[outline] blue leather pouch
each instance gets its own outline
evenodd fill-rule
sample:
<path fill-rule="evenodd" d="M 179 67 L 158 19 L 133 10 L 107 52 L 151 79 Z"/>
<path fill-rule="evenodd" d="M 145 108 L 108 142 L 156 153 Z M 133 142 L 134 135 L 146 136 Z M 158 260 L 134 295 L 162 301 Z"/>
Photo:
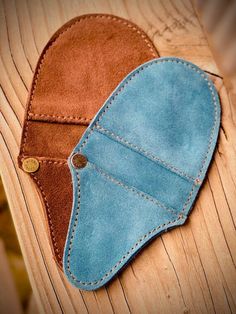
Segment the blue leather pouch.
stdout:
<path fill-rule="evenodd" d="M 220 106 L 218 96 L 214 86 L 205 73 L 195 65 L 177 58 L 161 58 L 145 63 L 132 72 L 124 79 L 105 103 L 88 128 L 68 160 L 73 180 L 73 208 L 64 255 L 64 270 L 67 277 L 72 284 L 82 289 L 95 290 L 106 283 L 145 245 L 154 237 L 169 229 L 183 224 L 187 218 L 206 173 L 216 144 L 220 121 Z M 72 157 L 79 153 L 88 159 L 83 164 L 83 168 L 77 168 L 72 165 Z"/>

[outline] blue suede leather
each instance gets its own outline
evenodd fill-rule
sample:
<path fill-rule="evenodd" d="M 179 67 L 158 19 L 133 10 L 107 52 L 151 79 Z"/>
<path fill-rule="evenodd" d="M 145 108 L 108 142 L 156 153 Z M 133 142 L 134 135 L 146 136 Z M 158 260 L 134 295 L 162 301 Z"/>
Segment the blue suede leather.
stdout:
<path fill-rule="evenodd" d="M 189 213 L 204 178 L 212 156 L 217 139 L 220 121 L 220 106 L 218 96 L 214 86 L 203 71 L 193 64 L 177 58 L 160 58 L 143 64 L 127 76 L 108 99 L 88 128 L 72 154 L 79 152 L 87 157 L 88 163 L 84 169 L 75 169 L 71 164 L 71 159 L 68 160 L 73 180 L 74 199 L 70 225 L 64 255 L 64 272 L 71 283 L 81 289 L 94 290 L 105 284 L 146 244 L 155 236 L 166 230 L 184 223 Z"/>

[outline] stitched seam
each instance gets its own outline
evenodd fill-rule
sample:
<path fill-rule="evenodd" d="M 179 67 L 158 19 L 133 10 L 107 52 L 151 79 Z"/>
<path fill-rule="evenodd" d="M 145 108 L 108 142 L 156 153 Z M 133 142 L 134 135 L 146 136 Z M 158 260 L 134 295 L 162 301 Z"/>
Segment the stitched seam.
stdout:
<path fill-rule="evenodd" d="M 35 116 L 43 117 L 48 118 L 46 117 L 57 118 L 64 120 L 72 120 L 88 122 L 92 121 L 92 119 L 84 117 L 71 116 L 55 115 L 43 114 L 33 113 L 29 113 L 29 117 L 31 117 L 31 118 Z"/>
<path fill-rule="evenodd" d="M 181 212 L 180 213 L 180 214 L 184 214 L 185 210 L 186 210 L 188 205 L 190 202 L 193 195 L 194 191 L 196 187 L 195 183 L 194 183 L 187 199 L 185 203 Z"/>
<path fill-rule="evenodd" d="M 124 188 L 127 190 L 132 192 L 139 196 L 140 196 L 146 200 L 147 200 L 168 211 L 175 215 L 179 214 L 177 212 L 177 211 L 172 208 L 168 207 L 159 201 L 155 198 L 148 194 L 139 190 L 136 188 L 129 186 L 126 184 L 122 182 L 113 176 L 109 174 L 102 169 L 96 165 L 90 162 L 89 161 L 87 165 L 91 168 L 95 170 L 100 174 L 115 184 Z"/>
<path fill-rule="evenodd" d="M 37 84 L 38 77 L 40 73 L 42 65 L 43 65 L 46 55 L 49 50 L 61 36 L 63 34 L 78 23 L 87 19 L 91 19 L 102 18 L 110 19 L 119 23 L 121 23 L 136 32 L 145 42 L 151 52 L 153 57 L 157 57 L 157 55 L 154 50 L 154 48 L 150 43 L 150 41 L 146 34 L 142 31 L 136 26 L 135 26 L 131 23 L 119 18 L 110 16 L 108 15 L 98 15 L 100 14 L 96 15 L 84 16 L 75 21 L 69 26 L 60 33 L 58 35 L 50 44 L 45 51 L 37 68 L 37 72 L 34 79 L 33 80 L 33 84 L 32 91 L 30 97 L 29 104 L 27 110 L 27 117 L 24 134 L 24 137 L 22 145 L 22 152 L 24 156 L 26 142 L 28 131 L 28 127 L 30 116 L 30 114 L 33 115 L 35 114 L 29 111 L 31 111 L 32 103 L 36 86 Z"/>
<path fill-rule="evenodd" d="M 192 69 L 196 72 L 207 81 L 212 96 L 214 108 L 214 123 L 212 128 L 207 150 L 205 157 L 202 162 L 202 165 L 198 174 L 197 178 L 199 178 L 203 172 L 204 166 L 211 148 L 217 121 L 217 115 L 216 98 L 212 86 L 212 84 L 204 73 L 196 68 L 192 65 L 180 60 L 167 59 L 163 60 L 156 60 L 149 63 L 141 67 L 133 73 L 131 77 L 130 76 L 119 89 L 109 102 L 109 104 L 105 106 L 104 110 L 100 114 L 100 116 L 93 127 L 90 130 L 85 139 L 81 145 L 79 151 L 85 146 L 90 136 L 106 112 L 110 107 L 113 101 L 130 81 L 141 71 L 155 63 L 169 62 L 173 62 L 180 63 Z M 78 203 L 76 211 L 76 215 L 77 221 L 75 221 L 72 231 L 72 235 L 70 239 L 68 251 L 67 262 L 67 269 L 71 277 L 74 281 L 79 283 L 84 286 L 91 285 L 96 285 L 104 280 L 115 271 L 115 270 L 131 253 L 138 246 L 137 243 L 142 242 L 148 235 L 153 233 L 162 227 L 167 226 L 183 218 L 183 214 L 191 200 L 195 189 L 201 187 L 194 184 L 191 190 L 187 200 L 183 207 L 182 211 L 180 213 L 179 218 L 162 225 L 160 225 L 152 230 L 141 238 L 142 240 L 137 241 L 131 249 L 117 263 L 114 267 L 103 276 L 100 280 L 93 282 L 84 282 L 80 281 L 74 276 L 70 270 L 70 253 L 72 246 L 73 242 L 72 237 L 75 231 L 78 220 L 79 209 L 80 203 Z M 80 201 L 80 188 L 79 173 L 80 172 L 76 171 L 77 174 L 79 191 L 78 192 Z"/>
<path fill-rule="evenodd" d="M 67 160 L 61 160 L 61 161 L 46 159 L 47 160 L 43 159 L 45 160 L 39 160 L 38 159 L 39 163 L 46 164 L 52 164 L 63 165 L 67 165 Z"/>
<path fill-rule="evenodd" d="M 154 228 L 141 237 L 122 257 L 102 278 L 96 281 L 92 282 L 84 282 L 79 280 L 74 276 L 70 270 L 70 264 L 71 246 L 73 242 L 74 234 L 76 228 L 78 223 L 78 219 L 80 203 L 80 181 L 79 172 L 80 171 L 76 170 L 76 174 L 78 182 L 78 203 L 75 218 L 71 236 L 70 241 L 70 245 L 68 250 L 67 267 L 68 270 L 71 277 L 74 281 L 79 283 L 84 286 L 91 286 L 96 285 L 102 282 L 103 281 L 114 272 L 115 272 L 118 266 L 127 259 L 127 257 L 131 255 L 134 250 L 136 250 L 139 245 L 145 240 L 151 237 L 153 233 L 157 232 L 160 229 L 166 227 L 166 229 L 169 225 L 174 223 L 184 218 L 184 216 L 180 215 L 175 219 L 166 223 L 160 225 Z"/>
<path fill-rule="evenodd" d="M 44 200 L 46 210 L 48 218 L 50 233 L 51 231 L 51 236 L 53 244 L 53 246 L 55 254 L 61 262 L 62 257 L 60 249 L 58 247 L 57 240 L 56 242 L 56 237 L 54 232 L 54 228 L 51 216 L 51 213 L 49 203 L 48 203 L 46 195 L 42 186 L 40 182 L 36 176 L 35 175 L 31 175 L 32 179 L 33 178 L 41 192 L 42 196 Z"/>
<path fill-rule="evenodd" d="M 43 163 L 47 164 L 45 163 L 50 164 L 63 165 L 67 165 L 67 161 L 58 161 L 44 160 L 39 160 L 39 163 L 45 164 Z"/>
<path fill-rule="evenodd" d="M 35 158 L 39 161 L 37 162 L 44 164 L 42 163 L 54 164 L 63 165 L 67 165 L 68 163 L 67 164 L 67 159 L 58 159 L 54 158 L 56 159 L 45 158 L 41 156 L 35 156 L 34 154 L 33 158 Z M 25 158 L 31 158 L 31 155 L 27 156 L 25 155 L 20 159 L 22 163 Z"/>
<path fill-rule="evenodd" d="M 216 127 L 217 121 L 217 116 L 216 99 L 215 94 L 212 87 L 212 83 L 207 79 L 206 79 L 208 83 L 209 88 L 211 92 L 212 97 L 214 106 L 214 122 L 210 137 L 208 144 L 207 152 L 203 161 L 202 162 L 202 166 L 199 172 L 197 177 L 200 178 L 200 177 L 203 172 L 204 167 L 208 156 L 209 151 L 210 151 L 214 135 L 214 131 Z"/>
<path fill-rule="evenodd" d="M 97 123 L 96 128 L 100 133 L 107 135 L 110 138 L 116 139 L 120 143 L 127 147 L 131 148 L 133 150 L 142 154 L 142 155 L 155 162 L 157 162 L 164 168 L 173 172 L 182 178 L 190 180 L 190 181 L 194 181 L 195 179 L 176 167 L 172 165 L 160 158 L 154 155 L 148 151 L 143 149 L 132 143 L 128 141 L 122 137 L 104 128 L 98 124 Z"/>

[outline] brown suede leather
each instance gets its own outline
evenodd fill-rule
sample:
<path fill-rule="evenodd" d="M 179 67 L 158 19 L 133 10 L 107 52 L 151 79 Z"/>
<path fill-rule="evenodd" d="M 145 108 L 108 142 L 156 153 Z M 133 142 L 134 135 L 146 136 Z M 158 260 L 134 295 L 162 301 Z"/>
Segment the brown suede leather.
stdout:
<path fill-rule="evenodd" d="M 29 156 L 35 158 L 41 163 L 38 171 L 30 174 L 36 183 L 44 204 L 46 216 L 48 222 L 52 248 L 57 262 L 61 267 L 64 248 L 72 205 L 72 185 L 70 173 L 66 161 L 72 150 L 79 140 L 91 120 L 120 81 L 132 70 L 142 63 L 159 56 L 152 43 L 145 33 L 132 23 L 123 19 L 109 15 L 93 14 L 79 17 L 72 20 L 60 28 L 52 37 L 42 52 L 37 65 L 29 97 L 22 137 L 19 159 L 19 165 L 22 169 L 22 161 Z"/>

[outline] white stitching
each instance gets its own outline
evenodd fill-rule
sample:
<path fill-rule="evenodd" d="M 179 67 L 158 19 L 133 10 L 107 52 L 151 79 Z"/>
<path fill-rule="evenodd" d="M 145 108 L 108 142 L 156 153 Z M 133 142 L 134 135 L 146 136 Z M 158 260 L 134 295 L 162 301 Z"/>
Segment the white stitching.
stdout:
<path fill-rule="evenodd" d="M 33 158 L 36 158 L 39 162 L 39 163 L 43 164 L 43 163 L 62 165 L 68 165 L 67 160 L 68 159 L 58 159 L 54 160 L 56 159 L 45 158 L 41 156 L 33 156 Z M 25 158 L 31 158 L 31 154 L 30 156 L 23 155 L 25 156 L 21 158 L 21 161 L 22 163 Z"/>
<path fill-rule="evenodd" d="M 57 164 L 55 165 L 67 165 L 67 161 L 61 161 L 47 160 L 39 160 L 40 163 Z"/>
<path fill-rule="evenodd" d="M 55 233 L 54 232 L 54 227 L 51 215 L 50 207 L 48 202 L 47 197 L 44 191 L 43 187 L 40 182 L 36 175 L 31 174 L 31 176 L 34 180 L 36 184 L 40 190 L 45 203 L 45 206 L 48 218 L 49 218 L 48 223 L 49 221 L 49 228 L 51 235 L 54 252 L 55 254 L 58 258 L 58 263 L 61 264 L 61 258 L 62 258 L 60 249 L 59 249 Z"/>
<path fill-rule="evenodd" d="M 52 117 L 50 118 L 62 119 L 63 121 L 66 120 L 71 120 L 69 121 L 74 120 L 80 122 L 82 121 L 87 122 L 91 122 L 92 119 L 84 117 L 72 116 L 57 115 L 43 114 L 34 113 L 30 112 L 29 114 L 29 118 L 30 116 L 31 118 L 36 116 L 41 117 L 44 121 L 44 117 L 47 118 Z"/>
<path fill-rule="evenodd" d="M 125 184 L 106 172 L 96 165 L 90 162 L 88 162 L 87 165 L 91 167 L 93 169 L 100 173 L 100 174 L 108 179 L 113 182 L 113 183 L 123 187 L 124 188 L 138 195 L 147 200 L 168 211 L 175 215 L 179 214 L 177 212 L 177 211 L 172 208 L 170 208 L 166 206 L 162 203 L 153 197 L 148 194 L 137 189 L 133 187 L 131 187 Z"/>
<path fill-rule="evenodd" d="M 104 128 L 98 124 L 96 124 L 96 128 L 100 133 L 104 134 L 104 133 L 109 135 L 117 140 L 122 143 L 139 152 L 146 157 L 152 160 L 152 161 L 156 161 L 164 167 L 178 175 L 187 179 L 191 181 L 195 181 L 195 179 L 176 167 L 158 157 L 154 155 L 148 151 L 143 149 L 132 143 L 126 140 L 120 136 Z"/>
<path fill-rule="evenodd" d="M 180 63 L 184 65 L 189 67 L 202 76 L 208 83 L 209 88 L 212 96 L 214 108 L 214 123 L 212 128 L 206 155 L 202 162 L 202 166 L 199 172 L 197 177 L 199 178 L 202 172 L 211 147 L 217 120 L 217 116 L 216 99 L 213 91 L 212 84 L 209 80 L 206 75 L 192 65 L 180 60 L 165 59 L 163 60 L 158 60 L 152 61 L 145 65 L 141 67 L 133 73 L 131 77 L 130 76 L 119 89 L 114 96 L 112 96 L 108 104 L 100 114 L 100 115 L 94 126 L 91 128 L 85 139 L 81 145 L 79 149 L 80 151 L 86 144 L 90 135 L 91 135 L 94 130 L 103 116 L 110 107 L 113 101 L 129 82 L 141 71 L 155 63 L 169 62 L 173 62 Z M 114 267 L 105 274 L 102 278 L 97 281 L 93 282 L 84 282 L 80 281 L 74 276 L 70 270 L 70 254 L 68 254 L 67 259 L 67 268 L 72 279 L 80 284 L 85 286 L 92 285 L 96 285 L 104 280 L 115 271 L 119 264 L 121 264 L 140 243 L 151 234 L 152 234 L 163 226 L 167 226 L 183 218 L 183 213 L 187 207 L 191 200 L 193 193 L 196 188 L 200 189 L 200 185 L 193 184 L 192 188 L 185 204 L 184 205 L 182 210 L 179 215 L 179 218 L 175 220 L 159 226 L 153 229 L 146 234 L 141 238 L 143 240 L 138 240 L 134 245 L 117 263 Z M 74 232 L 77 224 L 73 226 L 72 235 L 70 239 L 68 252 L 70 252 L 73 243 L 72 238 Z M 78 204 L 76 214 L 78 216 L 79 206 L 79 201 Z M 77 177 L 79 181 L 79 173 L 77 170 Z M 80 184 L 78 181 L 78 186 Z M 79 191 L 80 194 L 80 188 Z"/>

